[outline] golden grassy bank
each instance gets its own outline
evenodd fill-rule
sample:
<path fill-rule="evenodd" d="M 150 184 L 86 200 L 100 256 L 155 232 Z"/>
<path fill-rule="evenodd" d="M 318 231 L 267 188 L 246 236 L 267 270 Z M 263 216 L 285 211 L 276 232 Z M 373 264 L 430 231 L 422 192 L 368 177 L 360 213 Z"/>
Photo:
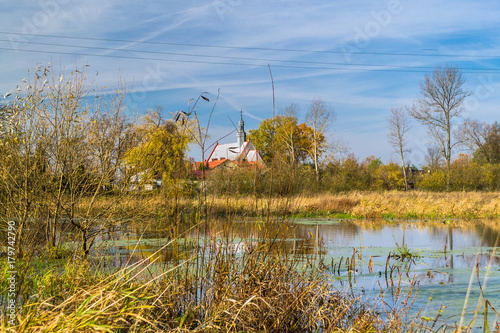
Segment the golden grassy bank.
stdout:
<path fill-rule="evenodd" d="M 500 193 L 478 192 L 453 192 L 443 193 L 412 191 L 407 192 L 392 191 L 388 192 L 356 192 L 347 194 L 329 195 L 323 195 L 315 197 L 303 198 L 303 209 L 310 211 L 327 211 L 331 214 L 342 213 L 368 218 L 389 218 L 422 219 L 459 218 L 463 219 L 486 218 L 493 218 L 500 217 Z"/>
<path fill-rule="evenodd" d="M 500 192 L 457 192 L 388 191 L 384 192 L 355 192 L 336 194 L 320 194 L 313 196 L 274 197 L 270 198 L 264 197 L 258 199 L 249 196 L 233 197 L 207 196 L 206 211 L 211 216 L 223 216 L 235 214 L 245 216 L 263 216 L 276 215 L 280 216 L 311 217 L 366 218 L 428 219 L 441 219 L 456 218 L 465 219 L 496 218 L 500 217 Z M 135 194 L 120 201 L 115 210 L 116 214 L 123 216 L 141 216 L 156 217 L 160 215 L 177 212 L 183 214 L 193 213 L 199 205 L 197 199 L 180 198 L 176 200 L 171 198 L 167 198 L 160 194 L 146 195 L 139 195 Z M 95 208 L 104 207 L 110 203 L 103 199 Z"/>
<path fill-rule="evenodd" d="M 240 253 L 232 244 L 232 237 L 222 239 L 219 234 L 193 240 L 202 247 L 193 247 L 187 258 L 170 262 L 159 262 L 157 255 L 176 241 L 171 241 L 148 257 L 127 266 L 115 270 L 102 266 L 97 260 L 68 258 L 62 270 L 51 267 L 41 271 L 42 264 L 24 262 L 28 270 L 19 270 L 23 276 L 23 286 L 17 299 L 18 306 L 14 324 L 8 323 L 5 316 L 0 317 L 0 331 L 21 332 L 311 332 L 399 332 L 401 327 L 410 332 L 424 332 L 426 323 L 410 312 L 418 287 L 413 284 L 403 290 L 395 286 L 406 304 L 395 307 L 385 306 L 385 300 L 363 300 L 350 293 L 340 291 L 331 283 L 328 273 L 315 264 L 319 258 L 316 253 L 308 256 L 307 260 L 284 251 L 274 236 L 278 230 L 288 230 L 286 223 L 271 223 L 265 228 L 255 228 L 257 235 L 244 239 L 243 243 L 256 245 Z M 9 268 L 6 260 L 0 260 L 0 294 L 4 296 L 8 287 Z M 228 221 L 228 227 L 235 221 Z"/>

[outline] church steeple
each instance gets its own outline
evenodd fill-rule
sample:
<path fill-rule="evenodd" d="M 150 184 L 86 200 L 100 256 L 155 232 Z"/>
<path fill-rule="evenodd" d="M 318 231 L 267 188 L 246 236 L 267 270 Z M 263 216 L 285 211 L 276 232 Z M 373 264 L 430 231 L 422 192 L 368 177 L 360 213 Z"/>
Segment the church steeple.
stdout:
<path fill-rule="evenodd" d="M 246 134 L 244 130 L 244 122 L 242 118 L 243 111 L 239 111 L 241 112 L 240 122 L 239 120 L 239 126 L 237 134 L 237 143 L 239 148 L 241 149 L 241 147 L 244 143 L 246 140 Z"/>

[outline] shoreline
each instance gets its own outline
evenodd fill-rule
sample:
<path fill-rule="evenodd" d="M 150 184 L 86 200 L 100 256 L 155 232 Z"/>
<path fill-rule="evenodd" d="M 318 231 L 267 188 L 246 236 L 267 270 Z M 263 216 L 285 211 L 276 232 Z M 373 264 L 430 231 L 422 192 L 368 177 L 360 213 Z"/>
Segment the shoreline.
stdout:
<path fill-rule="evenodd" d="M 387 191 L 385 192 L 354 192 L 334 194 L 319 194 L 315 196 L 265 197 L 256 198 L 249 196 L 207 196 L 205 207 L 208 215 L 212 217 L 242 216 L 261 217 L 278 217 L 283 216 L 295 218 L 313 218 L 317 217 L 347 219 L 401 219 L 412 220 L 463 219 L 467 220 L 476 219 L 491 219 L 500 218 L 500 192 L 459 192 Z M 198 198 L 180 198 L 176 200 L 165 197 L 160 193 L 150 193 L 148 194 L 135 194 L 122 199 L 120 203 L 116 206 L 114 214 L 121 216 L 156 217 L 178 214 L 190 216 L 200 211 Z M 99 201 L 94 209 L 98 210 L 106 206 L 113 198 L 112 196 Z"/>

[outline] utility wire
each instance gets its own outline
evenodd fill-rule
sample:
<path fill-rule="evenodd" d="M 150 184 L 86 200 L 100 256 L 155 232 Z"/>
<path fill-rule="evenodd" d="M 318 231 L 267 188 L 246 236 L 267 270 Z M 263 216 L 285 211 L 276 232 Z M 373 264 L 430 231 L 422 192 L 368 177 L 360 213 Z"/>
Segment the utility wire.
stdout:
<path fill-rule="evenodd" d="M 125 59 L 142 60 L 168 62 L 187 63 L 221 65 L 239 66 L 254 67 L 268 67 L 268 64 L 256 63 L 238 63 L 215 61 L 188 60 L 157 58 L 119 55 L 113 55 L 69 52 L 17 49 L 0 47 L 0 50 L 15 51 L 34 53 L 54 54 L 63 55 L 78 56 L 99 57 L 119 59 Z M 297 66 L 273 64 L 273 67 L 277 68 L 300 69 L 319 69 L 328 70 L 351 71 L 399 72 L 402 73 L 427 73 L 429 70 L 418 70 L 416 66 L 414 70 L 406 69 L 376 68 L 355 68 L 337 67 Z M 475 69 L 471 70 L 463 70 L 462 73 L 477 73 L 486 74 L 484 73 L 498 74 L 498 69 Z M 364 67 L 368 67 L 368 65 L 358 65 Z"/>
<path fill-rule="evenodd" d="M 68 36 L 44 34 L 32 34 L 0 31 L 0 34 L 14 35 L 21 36 L 41 37 L 65 39 L 113 42 L 142 44 L 161 45 L 196 47 L 231 49 L 254 50 L 289 52 L 314 53 L 341 54 L 345 54 L 345 51 L 319 50 L 292 49 L 278 48 L 251 47 L 235 46 L 200 44 L 166 42 L 141 41 L 137 40 L 98 38 L 85 37 L 75 36 Z M 431 54 L 415 53 L 376 52 L 353 51 L 349 50 L 348 54 L 371 55 L 400 56 L 435 57 L 455 57 L 478 58 L 499 58 L 499 55 L 478 55 L 456 54 L 441 54 L 431 53 Z M 346 43 L 344 46 L 350 44 Z"/>
<path fill-rule="evenodd" d="M 133 56 L 117 55 L 96 54 L 54 51 L 31 50 L 21 49 L 16 49 L 16 51 L 24 52 L 37 53 L 53 54 L 77 56 L 102 57 L 108 58 L 123 59 L 146 60 L 155 61 L 187 63 L 206 64 L 223 65 L 240 66 L 263 67 L 267 67 L 269 64 L 247 63 L 237 63 L 213 61 L 191 60 L 168 59 L 162 58 L 138 57 Z M 422 73 L 427 71 L 408 70 L 386 69 L 370 69 L 352 68 L 330 67 L 293 66 L 289 65 L 274 65 L 272 67 L 302 69 L 326 69 L 352 71 L 364 71 L 368 70 L 375 71 L 410 72 Z M 12 51 L 15 49 L 0 47 L 0 50 L 5 50 Z"/>
<path fill-rule="evenodd" d="M 295 60 L 271 59 L 264 58 L 244 57 L 225 56 L 201 54 L 197 54 L 173 52 L 151 51 L 132 49 L 125 49 L 105 47 L 101 47 L 52 43 L 27 41 L 25 42 L 21 41 L 20 43 L 33 45 L 56 46 L 62 47 L 81 48 L 119 52 L 131 52 L 153 54 L 183 56 L 193 57 L 214 58 L 220 59 L 241 60 L 263 61 L 268 62 L 281 62 L 290 63 L 307 64 L 328 65 L 353 66 L 376 67 L 394 68 L 417 69 L 434 69 L 434 67 L 424 66 L 395 65 L 373 64 L 348 63 L 336 62 L 323 62 L 317 61 Z M 467 70 L 482 71 L 487 70 L 500 71 L 500 69 L 490 68 L 462 68 L 462 70 Z M 9 40 L 4 39 L 0 39 L 0 42 L 9 42 Z"/>

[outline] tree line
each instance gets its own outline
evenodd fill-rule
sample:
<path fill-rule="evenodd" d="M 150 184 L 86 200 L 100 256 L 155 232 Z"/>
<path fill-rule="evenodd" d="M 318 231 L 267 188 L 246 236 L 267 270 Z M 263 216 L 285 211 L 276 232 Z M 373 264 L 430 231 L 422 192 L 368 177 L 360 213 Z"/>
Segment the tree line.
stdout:
<path fill-rule="evenodd" d="M 425 127 L 432 146 L 428 150 L 429 159 L 433 161 L 424 167 L 438 175 L 444 172 L 447 190 L 457 189 L 458 178 L 462 176 L 456 168 L 457 163 L 469 168 L 468 172 L 475 172 L 475 164 L 483 165 L 488 164 L 487 169 L 492 172 L 496 170 L 495 166 L 500 162 L 498 158 L 498 123 L 489 124 L 469 119 L 462 119 L 462 115 L 465 101 L 472 93 L 464 87 L 465 78 L 459 68 L 448 66 L 444 68 L 438 67 L 430 74 L 426 74 L 420 85 L 420 94 L 411 105 L 392 108 L 388 119 L 389 135 L 389 141 L 401 158 L 402 168 L 405 168 L 405 153 L 412 149 L 407 147 L 407 138 L 411 125 L 410 120 L 413 119 Z M 463 189 L 497 189 L 498 185 L 494 183 L 487 185 L 477 180 L 467 186 L 463 185 Z M 453 162 L 453 152 L 458 149 L 472 153 L 474 158 L 469 158 L 467 154 L 460 153 Z M 435 185 L 433 189 L 442 189 L 442 186 Z M 424 187 L 429 182 L 423 182 Z"/>
<path fill-rule="evenodd" d="M 378 190 L 418 188 L 426 190 L 499 190 L 498 166 L 500 162 L 499 123 L 488 124 L 475 120 L 461 118 L 464 102 L 471 93 L 464 88 L 465 78 L 458 67 L 437 67 L 432 74 L 427 74 L 420 84 L 420 94 L 411 105 L 396 106 L 391 108 L 387 119 L 388 141 L 399 158 L 399 163 L 391 162 L 385 165 L 378 159 L 372 156 L 360 162 L 353 154 L 345 154 L 346 150 L 339 140 L 333 140 L 329 130 L 335 119 L 333 107 L 318 99 L 311 102 L 303 124 L 298 121 L 299 108 L 294 103 L 287 107 L 277 116 L 263 120 L 257 129 L 250 131 L 249 137 L 269 165 L 271 161 L 282 165 L 280 172 L 290 169 L 290 184 L 301 184 L 296 188 L 303 192 L 365 190 Z M 411 149 L 408 144 L 413 120 L 426 127 L 430 142 L 425 162 L 418 171 L 407 158 Z"/>
<path fill-rule="evenodd" d="M 83 253 L 88 252 L 94 241 L 112 221 L 121 201 L 132 193 L 138 182 L 159 178 L 164 183 L 159 191 L 167 198 L 214 193 L 250 195 L 278 195 L 359 190 L 406 190 L 409 183 L 423 190 L 500 190 L 500 126 L 497 122 L 490 124 L 468 119 L 461 121 L 460 115 L 465 98 L 470 94 L 463 86 L 465 80 L 458 68 L 438 68 L 421 82 L 421 94 L 412 105 L 393 108 L 388 119 L 389 142 L 400 157 L 400 161 L 384 164 L 374 156 L 361 160 L 348 153 L 341 141 L 330 134 L 336 116 L 333 107 L 319 99 L 313 100 L 309 106 L 303 122 L 299 121 L 300 108 L 293 104 L 274 117 L 263 120 L 257 129 L 249 130 L 249 138 L 260 152 L 267 167 L 212 170 L 207 181 L 198 179 L 193 161 L 188 156 L 189 144 L 196 144 L 205 152 L 210 124 L 200 124 L 196 109 L 203 103 L 209 103 L 213 113 L 218 97 L 211 102 L 205 93 L 188 103 L 188 109 L 166 117 L 162 107 L 149 110 L 143 115 L 137 115 L 127 107 L 129 86 L 119 79 L 114 88 L 98 87 L 85 65 L 67 71 L 49 66 L 36 66 L 19 85 L 5 96 L 5 102 L 0 105 L 0 196 L 2 204 L 0 214 L 3 219 L 15 219 L 18 225 L 20 244 L 24 242 L 42 242 L 50 250 L 66 240 L 62 237 L 69 228 L 79 235 Z M 410 167 L 407 154 L 410 149 L 407 141 L 413 119 L 427 127 L 433 146 L 427 151 L 427 160 L 420 170 Z M 453 152 L 460 147 L 470 152 L 453 158 Z M 36 223 L 37 227 L 25 228 L 29 223 Z"/>

